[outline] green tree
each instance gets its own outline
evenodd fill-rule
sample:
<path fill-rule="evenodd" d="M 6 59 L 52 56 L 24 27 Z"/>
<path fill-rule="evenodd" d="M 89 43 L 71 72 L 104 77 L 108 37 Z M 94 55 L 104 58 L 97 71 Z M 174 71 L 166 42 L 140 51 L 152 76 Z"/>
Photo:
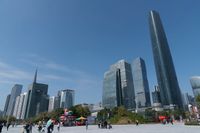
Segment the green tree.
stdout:
<path fill-rule="evenodd" d="M 70 109 L 73 113 L 75 115 L 78 117 L 82 117 L 80 116 L 86 117 L 90 115 L 91 113 L 88 107 L 84 107 L 81 105 L 77 105 L 70 108 Z"/>

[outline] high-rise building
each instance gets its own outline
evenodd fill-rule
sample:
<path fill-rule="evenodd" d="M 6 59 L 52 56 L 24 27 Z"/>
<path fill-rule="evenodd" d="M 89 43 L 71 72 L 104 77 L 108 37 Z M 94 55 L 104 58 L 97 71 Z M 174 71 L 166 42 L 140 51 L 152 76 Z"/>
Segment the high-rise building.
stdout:
<path fill-rule="evenodd" d="M 26 93 L 24 93 L 24 100 L 22 106 L 21 118 L 19 119 L 25 119 L 25 116 L 27 104 L 28 94 Z"/>
<path fill-rule="evenodd" d="M 6 116 L 7 112 L 10 99 L 11 94 L 10 96 L 10 94 L 8 95 L 7 96 L 4 108 L 3 115 Z"/>
<path fill-rule="evenodd" d="M 60 98 L 60 108 L 65 108 L 69 109 L 70 107 L 74 106 L 75 98 L 75 91 L 74 90 L 66 89 L 67 90 L 62 90 L 58 92 L 58 94 Z"/>
<path fill-rule="evenodd" d="M 153 104 L 155 104 L 159 103 L 160 104 L 161 103 L 160 90 L 158 86 L 154 86 L 154 91 L 152 93 L 152 98 Z"/>
<path fill-rule="evenodd" d="M 177 106 L 176 107 L 182 108 L 182 103 L 181 92 L 179 87 L 177 78 L 170 50 L 161 20 L 159 14 L 155 11 L 150 11 L 149 18 L 150 32 L 152 44 L 152 48 L 153 52 L 155 66 L 157 77 L 158 85 L 160 89 L 161 102 L 163 106 L 173 107 Z"/>
<path fill-rule="evenodd" d="M 195 99 L 199 94 L 200 96 L 200 76 L 194 76 L 190 78 L 190 82 L 193 90 L 193 95 L 194 93 Z"/>
<path fill-rule="evenodd" d="M 55 108 L 55 96 L 53 96 L 49 98 L 48 112 L 50 112 L 54 110 Z"/>
<path fill-rule="evenodd" d="M 14 116 L 18 119 L 23 119 L 22 116 L 23 108 L 25 97 L 27 94 L 28 93 L 24 93 L 20 94 L 20 96 L 17 96 L 14 110 L 13 116 Z"/>
<path fill-rule="evenodd" d="M 135 109 L 135 99 L 133 82 L 131 66 L 129 63 L 125 62 L 125 60 L 121 60 L 116 63 L 110 66 L 110 69 L 104 74 L 103 87 L 103 94 L 102 101 L 103 107 L 109 108 L 113 108 L 119 106 L 124 105 L 124 107 L 130 110 Z"/>
<path fill-rule="evenodd" d="M 150 107 L 151 105 L 150 94 L 148 81 L 147 76 L 146 68 L 144 60 L 141 58 L 139 57 L 135 59 L 132 64 L 133 81 L 135 93 L 136 108 Z"/>
<path fill-rule="evenodd" d="M 46 84 L 37 83 L 36 81 L 37 77 L 37 70 L 36 70 L 34 79 L 33 83 L 29 86 L 28 93 L 27 92 L 28 97 L 26 103 L 25 119 L 26 118 L 28 118 L 33 117 L 37 115 L 42 112 L 48 111 L 48 104 L 49 100 L 48 102 L 49 97 L 47 93 L 48 91 L 48 85 Z"/>
<path fill-rule="evenodd" d="M 19 96 L 22 90 L 22 85 L 17 84 L 16 83 L 12 89 L 9 102 L 7 111 L 6 115 L 10 115 L 9 116 L 11 115 L 12 117 L 13 114 L 15 103 L 17 95 L 18 96 Z"/>
<path fill-rule="evenodd" d="M 13 116 L 16 117 L 17 117 L 18 109 L 19 109 L 19 104 L 20 96 L 17 96 L 16 99 L 14 107 Z M 17 119 L 18 119 L 19 118 L 17 118 Z"/>

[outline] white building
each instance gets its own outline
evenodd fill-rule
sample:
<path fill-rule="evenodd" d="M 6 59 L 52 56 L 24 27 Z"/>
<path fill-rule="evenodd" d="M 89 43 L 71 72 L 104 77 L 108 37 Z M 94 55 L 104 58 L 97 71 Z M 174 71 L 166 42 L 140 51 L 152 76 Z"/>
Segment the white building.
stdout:
<path fill-rule="evenodd" d="M 49 98 L 49 102 L 48 111 L 49 112 L 53 111 L 55 108 L 55 96 L 53 96 Z"/>

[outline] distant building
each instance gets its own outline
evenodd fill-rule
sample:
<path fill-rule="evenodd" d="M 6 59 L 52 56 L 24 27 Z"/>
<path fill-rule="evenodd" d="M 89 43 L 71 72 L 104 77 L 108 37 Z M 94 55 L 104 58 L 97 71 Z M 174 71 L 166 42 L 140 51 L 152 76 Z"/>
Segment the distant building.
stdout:
<path fill-rule="evenodd" d="M 24 93 L 24 100 L 22 106 L 21 118 L 19 119 L 25 119 L 26 108 L 27 106 L 28 94 L 26 93 Z"/>
<path fill-rule="evenodd" d="M 69 109 L 70 107 L 74 106 L 75 98 L 75 91 L 74 90 L 66 89 L 67 90 L 62 90 L 58 92 L 58 98 L 59 96 L 58 101 L 60 101 L 60 108 L 65 108 Z"/>
<path fill-rule="evenodd" d="M 153 103 L 161 103 L 160 90 L 158 86 L 154 86 L 154 91 L 152 93 L 152 99 Z"/>
<path fill-rule="evenodd" d="M 151 105 L 150 94 L 148 81 L 147 76 L 146 68 L 144 60 L 141 58 L 139 57 L 133 61 L 132 65 L 133 81 L 135 93 L 136 108 L 150 107 Z"/>
<path fill-rule="evenodd" d="M 28 93 L 27 92 L 28 97 L 26 103 L 25 119 L 26 118 L 28 118 L 33 117 L 39 114 L 39 113 L 48 111 L 48 104 L 49 100 L 48 102 L 49 97 L 47 93 L 48 93 L 48 85 L 46 84 L 37 83 L 36 81 L 37 77 L 37 71 L 36 69 L 35 76 L 33 83 L 29 86 Z"/>
<path fill-rule="evenodd" d="M 13 114 L 14 117 L 17 117 L 17 113 L 19 108 L 19 104 L 20 96 L 17 96 L 15 103 Z"/>
<path fill-rule="evenodd" d="M 22 89 L 22 85 L 17 84 L 16 83 L 12 89 L 9 102 L 7 110 L 6 115 L 12 116 L 13 114 L 15 103 L 17 96 L 19 96 L 21 93 Z"/>
<path fill-rule="evenodd" d="M 49 112 L 53 111 L 55 108 L 55 96 L 53 96 L 49 98 L 49 102 L 48 111 Z"/>
<path fill-rule="evenodd" d="M 0 110 L 0 117 L 4 116 L 3 115 L 3 111 Z"/>
<path fill-rule="evenodd" d="M 16 100 L 14 111 L 13 117 L 14 116 L 18 119 L 23 119 L 22 115 L 23 111 L 23 107 L 25 99 L 25 96 L 28 94 L 26 93 L 21 93 L 23 94 L 19 94 L 21 95 L 17 97 Z"/>
<path fill-rule="evenodd" d="M 155 66 L 157 77 L 158 85 L 160 90 L 161 102 L 163 106 L 173 108 L 175 107 L 182 108 L 182 98 L 181 93 L 178 82 L 174 66 L 170 50 L 162 23 L 158 12 L 154 11 L 150 11 L 149 18 L 150 33 L 152 44 L 152 48 L 154 59 Z"/>
<path fill-rule="evenodd" d="M 195 99 L 199 94 L 200 96 L 200 76 L 194 76 L 190 78 L 190 82 L 193 90 L 193 95 L 194 93 Z"/>
<path fill-rule="evenodd" d="M 154 92 L 153 90 L 152 95 L 153 107 L 155 111 L 162 111 L 163 109 L 161 103 L 160 90 L 158 86 L 154 86 Z"/>
<path fill-rule="evenodd" d="M 7 112 L 10 99 L 11 94 L 7 95 L 7 96 L 4 108 L 3 115 L 6 116 Z"/>
<path fill-rule="evenodd" d="M 118 107 L 119 106 L 124 105 L 124 107 L 130 110 L 136 109 L 135 108 L 135 98 L 133 82 L 131 66 L 129 63 L 125 62 L 125 60 L 121 60 L 116 63 L 110 66 L 110 69 L 104 74 L 103 87 L 103 92 L 102 103 L 103 107 L 110 108 Z"/>

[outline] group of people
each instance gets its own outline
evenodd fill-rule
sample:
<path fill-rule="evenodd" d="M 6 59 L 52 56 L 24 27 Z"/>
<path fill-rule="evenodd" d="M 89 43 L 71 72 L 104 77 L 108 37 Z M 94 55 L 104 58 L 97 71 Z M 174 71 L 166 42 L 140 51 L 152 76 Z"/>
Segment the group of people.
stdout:
<path fill-rule="evenodd" d="M 171 118 L 167 119 L 163 119 L 162 124 L 165 124 L 163 125 L 171 123 L 173 126 L 173 119 Z"/>
<path fill-rule="evenodd" d="M 112 125 L 108 122 L 106 120 L 102 122 L 101 120 L 98 124 L 98 128 L 102 128 L 103 130 L 103 128 L 107 129 L 111 129 L 112 127 Z"/>
<path fill-rule="evenodd" d="M 45 127 L 47 129 L 47 133 L 52 133 L 54 129 L 55 120 L 51 119 L 49 119 L 46 124 L 45 126 L 40 120 L 38 123 L 38 131 L 41 132 L 45 132 Z M 60 129 L 61 124 L 58 120 L 57 125 L 57 129 L 59 133 Z"/>

